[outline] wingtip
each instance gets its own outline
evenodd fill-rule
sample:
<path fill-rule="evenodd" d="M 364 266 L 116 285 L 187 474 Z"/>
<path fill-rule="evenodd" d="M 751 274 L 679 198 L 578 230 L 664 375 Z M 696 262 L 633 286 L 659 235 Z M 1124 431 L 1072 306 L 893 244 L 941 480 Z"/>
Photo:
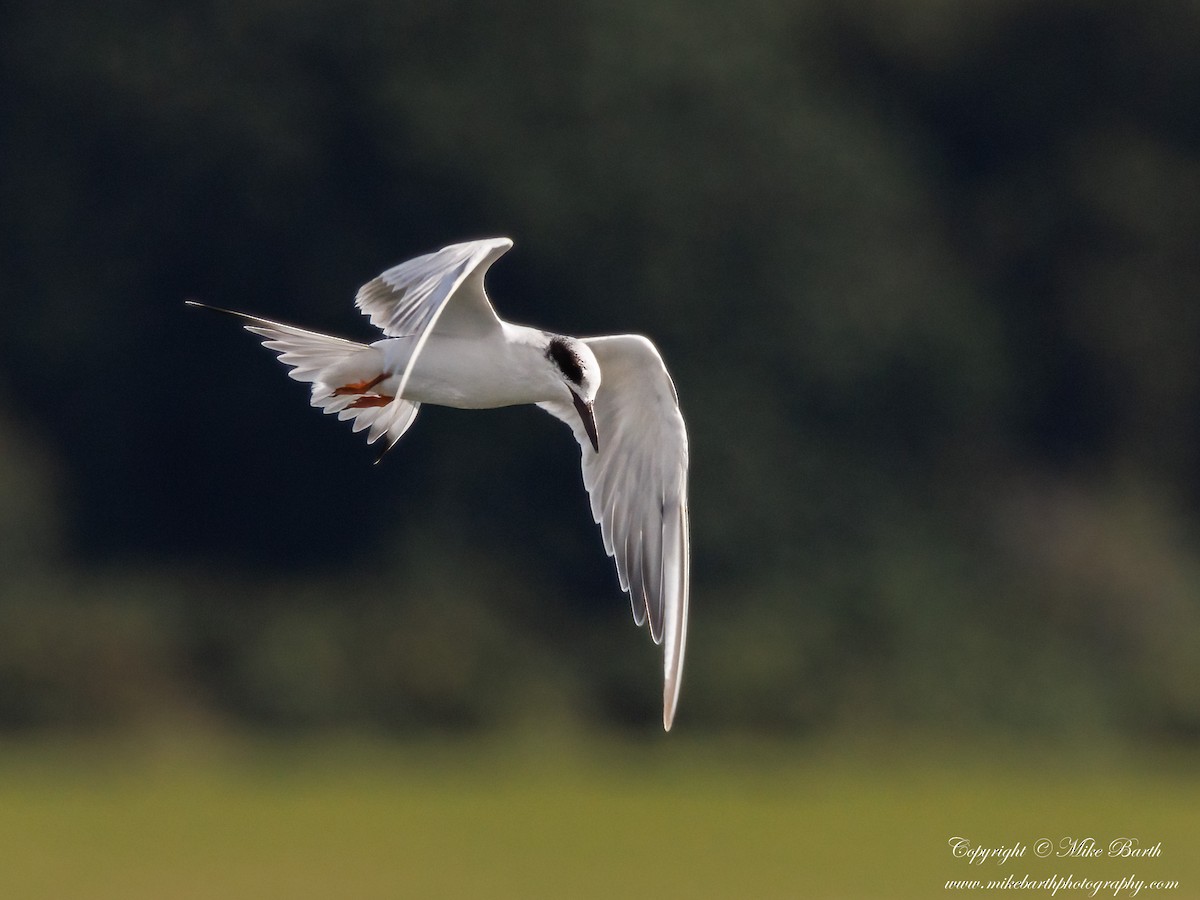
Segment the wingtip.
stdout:
<path fill-rule="evenodd" d="M 677 655 L 672 663 L 670 656 L 669 649 L 665 659 L 663 706 L 663 720 L 664 730 L 669 732 L 673 724 L 680 695 L 682 662 L 681 654 L 682 646 L 676 646 Z"/>
<path fill-rule="evenodd" d="M 670 732 L 676 712 L 678 697 L 678 692 L 668 687 L 664 696 L 663 721 L 664 732 Z"/>
<path fill-rule="evenodd" d="M 395 437 L 389 441 L 383 449 L 379 453 L 373 463 L 373 466 L 379 466 L 388 454 L 396 445 L 399 441 L 399 437 Z"/>

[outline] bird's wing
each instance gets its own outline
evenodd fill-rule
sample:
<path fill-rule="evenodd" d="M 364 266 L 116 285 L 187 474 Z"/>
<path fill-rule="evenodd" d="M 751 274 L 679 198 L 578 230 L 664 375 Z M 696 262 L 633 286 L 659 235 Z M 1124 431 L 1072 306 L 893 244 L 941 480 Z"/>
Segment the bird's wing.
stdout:
<path fill-rule="evenodd" d="M 389 448 L 412 426 L 420 404 L 397 397 L 386 405 L 361 408 L 353 405 L 357 396 L 335 394 L 338 384 L 327 380 L 330 373 L 338 371 L 352 357 L 376 353 L 371 347 L 356 342 L 244 313 L 220 308 L 189 300 L 186 305 L 207 309 L 240 319 L 246 330 L 261 337 L 265 347 L 279 354 L 279 360 L 290 368 L 288 374 L 292 379 L 311 384 L 311 405 L 329 414 L 336 414 L 340 421 L 351 421 L 353 432 L 368 430 L 367 440 L 370 445 L 386 434 Z"/>
<path fill-rule="evenodd" d="M 484 337 L 500 329 L 501 324 L 484 290 L 484 275 L 491 264 L 513 245 L 509 238 L 494 238 L 450 245 L 439 250 L 404 262 L 386 271 L 359 289 L 354 302 L 373 324 L 390 337 L 417 336 L 417 341 L 396 389 L 396 397 L 402 396 L 417 359 L 435 328 L 442 334 L 466 337 Z"/>
<path fill-rule="evenodd" d="M 357 293 L 355 304 L 375 326 L 392 338 L 421 334 L 437 323 L 439 332 L 467 337 L 486 335 L 500 328 L 500 323 L 484 290 L 483 279 L 489 266 L 512 246 L 512 241 L 506 237 L 452 244 L 435 252 L 411 259 L 386 271 L 365 285 Z"/>
<path fill-rule="evenodd" d="M 689 532 L 687 494 L 688 448 L 686 431 L 673 383 L 655 346 L 647 339 L 633 334 L 584 339 L 601 365 L 601 383 L 594 406 L 600 449 L 596 453 L 572 403 L 566 400 L 538 404 L 571 426 L 581 447 L 583 478 L 590 497 L 593 516 L 601 528 L 605 549 L 615 560 L 621 588 L 630 594 L 635 621 L 640 625 L 648 621 L 654 641 L 664 646 L 664 728 L 670 728 L 678 698 L 685 649 L 689 586 Z"/>

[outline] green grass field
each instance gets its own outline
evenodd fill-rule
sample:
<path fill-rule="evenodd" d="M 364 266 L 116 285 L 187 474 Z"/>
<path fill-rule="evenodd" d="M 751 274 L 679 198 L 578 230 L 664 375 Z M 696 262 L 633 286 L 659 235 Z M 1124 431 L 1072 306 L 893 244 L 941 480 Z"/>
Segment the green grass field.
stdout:
<path fill-rule="evenodd" d="M 0 896 L 7 898 L 242 898 L 563 897 L 893 898 L 946 896 L 950 879 L 1063 876 L 1178 880 L 1168 897 L 1200 897 L 1200 765 L 1178 754 L 1040 752 L 890 741 L 850 746 L 702 744 L 675 734 L 643 744 L 522 739 L 494 745 L 436 744 L 396 745 L 339 740 L 291 745 L 239 741 L 142 747 L 128 743 L 0 745 Z M 1125 835 L 1162 848 L 1160 857 L 1139 859 L 1038 859 L 1031 848 L 1038 838 L 1093 837 L 1102 844 Z M 983 846 L 1027 844 L 1023 858 L 977 865 L 952 857 L 947 841 L 957 835 Z M 1076 889 L 1057 896 L 1091 896 Z"/>

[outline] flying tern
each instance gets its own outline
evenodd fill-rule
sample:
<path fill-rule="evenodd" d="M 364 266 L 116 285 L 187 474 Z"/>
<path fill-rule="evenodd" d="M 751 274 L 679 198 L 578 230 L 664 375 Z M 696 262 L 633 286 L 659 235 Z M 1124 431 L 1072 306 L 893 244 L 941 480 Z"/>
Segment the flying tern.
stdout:
<path fill-rule="evenodd" d="M 311 404 L 364 432 L 370 445 L 382 439 L 389 450 L 411 426 L 422 403 L 469 409 L 535 404 L 570 425 L 580 446 L 583 478 L 607 553 L 614 559 L 621 589 L 629 594 L 636 624 L 648 624 L 653 641 L 664 646 L 664 728 L 670 730 L 678 700 L 685 647 L 689 593 L 688 442 L 675 387 L 654 344 L 642 335 L 623 334 L 578 339 L 508 322 L 499 319 L 484 289 L 484 273 L 513 243 L 505 237 L 453 244 L 388 269 L 358 290 L 355 304 L 386 337 L 368 345 L 191 300 L 187 304 L 233 314 L 289 367 L 290 378 L 311 384 Z"/>

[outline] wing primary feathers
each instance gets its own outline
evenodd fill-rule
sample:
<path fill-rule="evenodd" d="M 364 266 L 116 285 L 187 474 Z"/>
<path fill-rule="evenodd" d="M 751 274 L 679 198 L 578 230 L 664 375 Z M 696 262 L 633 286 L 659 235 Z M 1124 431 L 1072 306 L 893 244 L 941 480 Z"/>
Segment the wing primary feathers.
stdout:
<path fill-rule="evenodd" d="M 590 496 L 593 517 L 600 526 L 605 549 L 613 559 L 621 588 L 628 593 L 635 623 L 648 624 L 652 639 L 663 647 L 663 726 L 671 729 L 678 699 L 685 645 L 689 586 L 689 549 L 686 493 L 688 460 L 687 435 L 675 388 L 656 348 L 648 339 L 635 335 L 613 335 L 582 339 L 596 355 L 603 377 L 593 408 L 602 451 L 594 452 L 589 438 L 571 406 L 564 402 L 543 402 L 538 405 L 570 425 L 580 447 L 583 479 Z"/>
<path fill-rule="evenodd" d="M 373 466 L 378 466 L 382 463 L 384 459 L 399 441 L 400 435 L 397 435 L 396 437 L 389 441 L 373 462 Z"/>

